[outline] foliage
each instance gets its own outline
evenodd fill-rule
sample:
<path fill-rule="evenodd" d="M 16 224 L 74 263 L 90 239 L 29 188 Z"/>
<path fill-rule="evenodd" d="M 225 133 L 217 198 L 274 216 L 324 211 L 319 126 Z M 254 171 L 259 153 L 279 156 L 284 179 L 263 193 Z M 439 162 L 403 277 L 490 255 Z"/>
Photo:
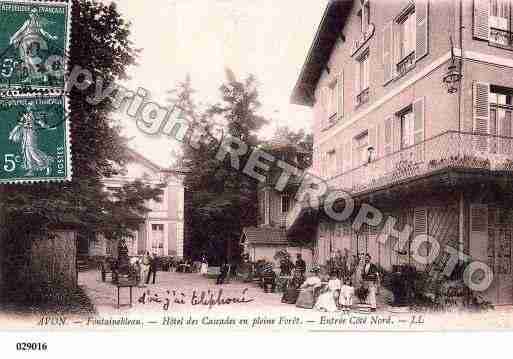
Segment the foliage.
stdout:
<path fill-rule="evenodd" d="M 21 241 L 21 237 L 33 237 L 46 234 L 49 228 L 66 226 L 80 231 L 82 235 L 92 237 L 97 233 L 104 233 L 106 237 L 114 239 L 129 235 L 130 230 L 136 229 L 148 210 L 144 204 L 148 199 L 160 200 L 161 189 L 146 185 L 139 181 L 127 184 L 113 195 L 103 190 L 102 179 L 122 173 L 124 167 L 131 158 L 126 148 L 126 140 L 120 134 L 121 125 L 110 117 L 111 108 L 108 100 L 97 104 L 91 104 L 85 99 L 95 92 L 95 85 L 84 91 L 73 88 L 69 94 L 73 168 L 73 178 L 71 182 L 63 183 L 46 183 L 23 186 L 19 185 L 3 185 L 3 219 L 7 225 L 1 239 L 8 242 Z M 89 70 L 97 80 L 102 78 L 104 86 L 108 83 L 121 79 L 127 78 L 127 67 L 134 64 L 138 52 L 129 40 L 130 24 L 121 17 L 114 4 L 106 5 L 101 2 L 87 0 L 74 1 L 72 35 L 69 64 L 71 69 L 77 65 Z"/>
<path fill-rule="evenodd" d="M 215 104 L 202 106 L 194 101 L 194 92 L 189 78 L 171 92 L 171 101 L 179 103 L 181 110 L 192 122 L 192 127 L 203 129 L 210 139 L 217 139 L 201 143 L 195 148 L 185 144 L 180 162 L 191 171 L 184 180 L 190 196 L 185 209 L 187 236 L 190 245 L 187 249 L 187 255 L 191 257 L 196 253 L 207 252 L 213 263 L 219 262 L 221 257 L 236 258 L 240 255 L 238 243 L 243 226 L 256 225 L 257 201 L 256 194 L 257 182 L 242 173 L 241 169 L 233 169 L 228 155 L 222 162 L 215 157 L 218 151 L 218 142 L 229 136 L 242 140 L 249 146 L 258 146 L 257 131 L 266 123 L 266 119 L 258 114 L 259 106 L 257 85 L 254 76 L 249 76 L 243 80 L 237 80 L 232 71 L 226 70 L 227 79 L 220 87 L 221 102 Z M 240 163 L 245 164 L 251 151 L 247 155 L 241 157 Z"/>

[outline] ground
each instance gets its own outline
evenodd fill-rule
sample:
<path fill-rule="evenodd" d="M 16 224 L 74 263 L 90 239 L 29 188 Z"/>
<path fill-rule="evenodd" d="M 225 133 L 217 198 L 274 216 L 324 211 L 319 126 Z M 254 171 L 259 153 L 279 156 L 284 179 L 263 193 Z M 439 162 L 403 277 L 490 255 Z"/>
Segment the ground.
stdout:
<path fill-rule="evenodd" d="M 350 314 L 338 313 L 324 313 L 313 310 L 297 308 L 293 305 L 281 303 L 281 293 L 266 293 L 254 284 L 236 281 L 220 286 L 215 286 L 215 280 L 203 277 L 198 274 L 159 272 L 155 286 L 151 284 L 143 288 L 134 288 L 133 297 L 134 304 L 131 308 L 127 306 L 117 309 L 116 287 L 111 284 L 101 282 L 98 272 L 89 271 L 80 273 L 79 282 L 94 303 L 100 318 L 113 318 L 123 316 L 131 318 L 143 318 L 144 324 L 161 328 L 166 326 L 187 327 L 187 319 L 199 321 L 196 326 L 205 328 L 211 326 L 212 321 L 221 320 L 231 323 L 227 328 L 233 328 L 233 319 L 237 322 L 236 327 L 239 328 L 238 320 L 248 320 L 242 329 L 255 329 L 346 330 L 395 330 L 488 329 L 504 329 L 513 327 L 513 309 L 509 307 L 501 308 L 491 312 L 473 314 L 456 312 L 443 314 L 409 313 L 400 312 L 380 303 L 377 314 L 371 314 L 354 311 Z M 219 305 L 215 304 L 211 305 L 195 304 L 203 291 L 209 297 L 217 298 L 221 289 L 221 298 L 243 298 L 248 302 Z M 123 287 L 121 295 L 122 304 L 129 303 L 129 290 Z M 175 298 L 183 298 L 183 304 L 172 303 Z M 217 322 L 214 327 L 222 329 L 223 325 Z M 166 299 L 170 300 L 169 308 L 165 306 Z"/>
<path fill-rule="evenodd" d="M 354 310 L 349 313 L 327 313 L 298 308 L 293 305 L 281 303 L 281 293 L 266 293 L 255 284 L 236 281 L 220 286 L 215 286 L 215 280 L 203 277 L 198 274 L 158 272 L 156 285 L 150 284 L 143 288 L 133 288 L 133 307 L 125 306 L 117 309 L 117 287 L 108 282 L 102 282 L 98 271 L 79 272 L 79 285 L 95 306 L 97 314 L 82 314 L 64 315 L 65 325 L 59 325 L 59 318 L 41 328 L 41 322 L 49 318 L 42 313 L 26 316 L 19 316 L 4 312 L 0 313 L 0 328 L 27 329 L 37 329 L 128 330 L 154 329 L 159 330 L 230 330 L 339 331 L 358 331 L 371 330 L 375 331 L 450 330 L 496 330 L 513 329 L 513 307 L 500 307 L 493 311 L 474 313 L 453 312 L 449 313 L 414 313 L 391 308 L 378 301 L 378 313 L 370 313 Z M 121 288 L 120 304 L 129 304 L 129 288 Z M 217 303 L 220 294 L 222 304 Z"/>

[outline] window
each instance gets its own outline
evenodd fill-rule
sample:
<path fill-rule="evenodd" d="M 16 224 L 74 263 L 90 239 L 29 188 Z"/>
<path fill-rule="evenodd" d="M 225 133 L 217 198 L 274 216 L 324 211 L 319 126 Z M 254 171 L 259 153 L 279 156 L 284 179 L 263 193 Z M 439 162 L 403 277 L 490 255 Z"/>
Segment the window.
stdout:
<path fill-rule="evenodd" d="M 152 240 L 152 251 L 153 253 L 157 253 L 159 255 L 163 255 L 164 253 L 164 224 L 152 224 L 151 226 L 152 234 L 151 232 Z"/>
<path fill-rule="evenodd" d="M 329 84 L 327 94 L 328 98 L 327 99 L 327 103 L 328 115 L 330 122 L 334 119 L 336 118 L 337 112 L 337 79 L 335 79 Z"/>
<path fill-rule="evenodd" d="M 361 8 L 359 12 L 358 13 L 359 19 L 360 17 L 361 28 L 361 32 L 364 33 L 367 31 L 368 27 L 370 24 L 370 7 L 368 1 L 364 1 L 361 6 Z"/>
<path fill-rule="evenodd" d="M 357 74 L 356 83 L 356 94 L 357 92 L 356 102 L 357 106 L 366 103 L 369 99 L 370 76 L 369 55 L 369 50 L 366 50 L 360 57 L 357 61 L 357 67 L 356 76 Z"/>
<path fill-rule="evenodd" d="M 414 116 L 411 106 L 405 111 L 399 115 L 401 124 L 401 148 L 406 148 L 411 146 L 415 143 L 414 136 Z"/>
<path fill-rule="evenodd" d="M 429 52 L 429 4 L 430 0 L 416 0 L 410 2 L 394 19 L 384 25 L 383 32 L 383 51 L 384 85 L 388 84 L 390 81 L 400 77 L 415 67 L 416 63 L 422 60 Z"/>
<path fill-rule="evenodd" d="M 500 45 L 511 46 L 513 45 L 512 24 L 512 0 L 490 0 L 490 16 L 489 20 L 490 32 L 490 41 Z"/>
<path fill-rule="evenodd" d="M 399 18 L 397 26 L 398 26 L 397 38 L 398 44 L 398 59 L 397 70 L 398 74 L 402 74 L 408 71 L 415 63 L 416 35 L 416 18 L 415 9 L 413 8 L 403 16 Z"/>
<path fill-rule="evenodd" d="M 498 138 L 492 138 L 491 143 L 491 152 L 511 153 L 510 140 L 502 138 L 503 137 L 512 137 L 513 97 L 513 89 L 503 88 L 502 87 L 490 86 L 490 93 L 489 97 L 490 107 L 490 121 L 489 130 L 491 135 L 497 135 L 502 137 Z"/>
<path fill-rule="evenodd" d="M 290 210 L 291 206 L 291 199 L 290 195 L 282 195 L 281 198 L 281 213 L 286 213 Z"/>
<path fill-rule="evenodd" d="M 368 156 L 369 138 L 368 131 L 366 131 L 356 137 L 355 138 L 355 165 L 358 166 L 365 164 L 368 162 Z"/>

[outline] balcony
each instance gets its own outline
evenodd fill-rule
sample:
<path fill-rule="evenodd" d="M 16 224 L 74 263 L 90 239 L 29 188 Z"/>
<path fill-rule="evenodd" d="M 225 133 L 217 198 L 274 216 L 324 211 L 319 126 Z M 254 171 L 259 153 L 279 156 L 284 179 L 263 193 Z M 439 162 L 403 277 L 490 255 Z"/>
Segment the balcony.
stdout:
<path fill-rule="evenodd" d="M 398 76 L 401 76 L 408 72 L 415 64 L 415 52 L 411 52 L 410 54 L 406 56 L 398 63 L 396 68 Z"/>
<path fill-rule="evenodd" d="M 355 197 L 404 182 L 445 170 L 466 170 L 502 173 L 507 172 L 513 173 L 513 137 L 506 137 L 449 131 L 420 143 L 385 156 L 327 180 L 329 188 L 343 190 Z M 307 204 L 298 203 L 288 215 L 286 224 L 288 229 L 294 224 Z"/>
<path fill-rule="evenodd" d="M 512 32 L 505 30 L 491 27 L 490 32 L 490 42 L 496 45 L 502 46 L 506 47 L 511 48 L 513 44 L 513 32 Z"/>
<path fill-rule="evenodd" d="M 366 89 L 359 93 L 356 98 L 356 107 L 358 107 L 368 102 L 370 93 L 369 88 L 366 88 Z"/>

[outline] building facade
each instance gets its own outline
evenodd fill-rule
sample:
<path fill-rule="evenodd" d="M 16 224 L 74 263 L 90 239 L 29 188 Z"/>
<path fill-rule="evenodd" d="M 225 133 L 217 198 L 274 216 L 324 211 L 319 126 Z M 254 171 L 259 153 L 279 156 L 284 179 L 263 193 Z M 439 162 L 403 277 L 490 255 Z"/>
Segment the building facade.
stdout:
<path fill-rule="evenodd" d="M 248 255 L 251 262 L 263 259 L 274 261 L 276 252 L 286 250 L 294 260 L 297 254 L 301 254 L 307 265 L 311 264 L 313 256 L 311 236 L 307 238 L 296 238 L 287 235 L 286 228 L 287 217 L 296 203 L 294 196 L 299 183 L 297 178 L 293 177 L 283 191 L 276 191 L 275 186 L 276 182 L 279 177 L 279 173 L 273 173 L 265 183 L 259 184 L 257 195 L 258 207 L 257 226 L 245 227 L 242 232 L 240 242 L 242 253 Z M 297 146 L 282 140 L 273 139 L 269 147 L 265 149 L 268 153 L 272 153 L 274 157 L 303 169 L 310 160 L 311 154 L 301 149 Z"/>
<path fill-rule="evenodd" d="M 356 231 L 350 222 L 339 223 L 319 214 L 312 233 L 316 244 L 315 259 L 322 265 L 337 249 L 347 249 L 354 254 L 370 253 L 374 261 L 386 269 L 405 262 L 432 273 L 440 273 L 447 264 L 449 254 L 440 256 L 429 268 L 414 261 L 410 244 L 398 252 L 392 239 L 381 245 L 376 239 L 379 233 L 401 232 L 408 225 L 412 230 L 411 239 L 420 234 L 431 235 L 444 249 L 447 245 L 488 265 L 495 275 L 492 285 L 484 294 L 495 304 L 513 304 L 513 286 L 511 244 L 513 232 L 513 209 L 511 205 L 511 187 L 513 156 L 512 118 L 513 106 L 513 2 L 509 0 L 424 0 L 406 1 L 348 0 L 329 2 L 292 95 L 292 103 L 313 107 L 314 149 L 312 173 L 324 179 L 330 188 L 344 190 L 359 203 L 369 204 L 397 220 L 393 227 L 384 220 L 377 226 L 364 226 Z M 305 220 L 300 202 L 287 219 L 287 231 L 295 231 Z M 450 84 L 444 83 L 453 63 L 461 80 Z M 415 249 L 429 257 L 430 245 Z"/>
<path fill-rule="evenodd" d="M 171 256 L 183 259 L 184 245 L 184 195 L 183 174 L 177 171 L 162 168 L 133 150 L 129 150 L 133 159 L 126 167 L 126 174 L 103 180 L 106 191 L 113 191 L 126 183 L 139 179 L 148 184 L 155 185 L 165 183 L 164 191 L 161 202 L 152 201 L 146 205 L 152 210 L 146 214 L 146 219 L 140 226 L 139 231 L 134 231 L 132 237 L 125 238 L 130 256 L 140 255 L 146 252 L 154 253 L 160 256 Z M 115 256 L 117 252 L 117 244 L 107 240 L 100 234 L 95 240 L 82 240 L 82 244 L 79 248 L 79 255 L 98 256 Z"/>

